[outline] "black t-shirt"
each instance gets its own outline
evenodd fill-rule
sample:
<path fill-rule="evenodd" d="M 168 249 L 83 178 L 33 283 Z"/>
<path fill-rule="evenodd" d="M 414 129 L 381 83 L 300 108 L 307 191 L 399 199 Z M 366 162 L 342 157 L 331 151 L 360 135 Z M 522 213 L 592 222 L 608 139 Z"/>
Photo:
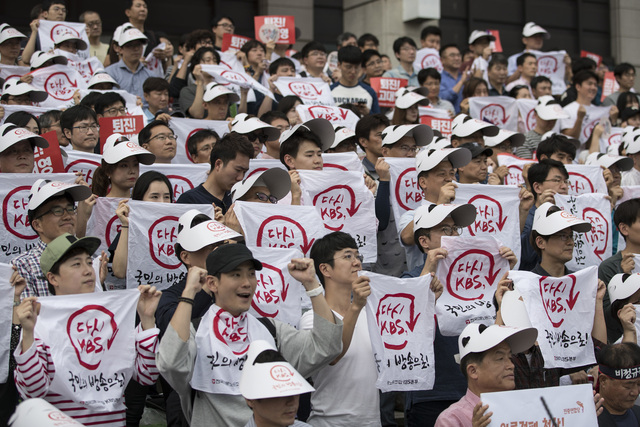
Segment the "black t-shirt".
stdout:
<path fill-rule="evenodd" d="M 226 192 L 223 201 L 217 198 L 206 190 L 202 183 L 198 186 L 185 192 L 178 198 L 177 203 L 188 204 L 214 204 L 222 209 L 222 213 L 224 214 L 232 203 L 230 192 Z"/>

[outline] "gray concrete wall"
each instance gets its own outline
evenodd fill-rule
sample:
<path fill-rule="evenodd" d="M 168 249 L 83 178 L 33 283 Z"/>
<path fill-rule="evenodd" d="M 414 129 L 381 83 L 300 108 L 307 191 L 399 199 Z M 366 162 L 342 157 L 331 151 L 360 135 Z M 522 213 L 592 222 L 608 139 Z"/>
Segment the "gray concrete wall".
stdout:
<path fill-rule="evenodd" d="M 640 74 L 640 1 L 636 0 L 610 0 L 611 32 L 611 38 L 612 54 L 616 63 L 623 62 L 628 62 L 634 65 Z M 635 87 L 636 91 L 640 92 L 640 78 L 636 78 Z"/>

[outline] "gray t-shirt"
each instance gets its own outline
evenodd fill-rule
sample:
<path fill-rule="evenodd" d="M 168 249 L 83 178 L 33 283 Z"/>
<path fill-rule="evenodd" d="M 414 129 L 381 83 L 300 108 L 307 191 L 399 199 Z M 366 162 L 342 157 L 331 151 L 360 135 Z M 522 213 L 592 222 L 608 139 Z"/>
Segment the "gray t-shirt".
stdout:
<path fill-rule="evenodd" d="M 515 155 L 521 158 L 531 159 L 538 146 L 541 141 L 542 136 L 533 130 L 529 130 L 525 135 L 525 141 L 523 145 L 516 148 Z"/>

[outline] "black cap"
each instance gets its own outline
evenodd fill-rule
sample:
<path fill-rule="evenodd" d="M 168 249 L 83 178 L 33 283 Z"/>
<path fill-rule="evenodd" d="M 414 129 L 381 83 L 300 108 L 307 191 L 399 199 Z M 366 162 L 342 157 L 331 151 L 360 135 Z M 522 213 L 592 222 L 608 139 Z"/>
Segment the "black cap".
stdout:
<path fill-rule="evenodd" d="M 215 276 L 221 273 L 227 273 L 233 270 L 246 261 L 251 261 L 256 270 L 261 270 L 262 266 L 261 262 L 254 258 L 251 251 L 243 244 L 240 243 L 236 244 L 225 244 L 220 246 L 208 255 L 206 261 L 206 267 L 209 275 Z"/>
<path fill-rule="evenodd" d="M 628 107 L 623 110 L 621 114 L 621 120 L 624 121 L 628 120 L 628 119 L 637 115 L 640 114 L 640 110 L 639 108 L 634 106 L 635 107 Z"/>
<path fill-rule="evenodd" d="M 467 148 L 471 153 L 473 158 L 475 158 L 482 154 L 484 154 L 489 157 L 493 155 L 493 151 L 491 148 L 485 147 L 481 145 L 476 142 L 471 142 L 460 145 L 459 148 Z"/>

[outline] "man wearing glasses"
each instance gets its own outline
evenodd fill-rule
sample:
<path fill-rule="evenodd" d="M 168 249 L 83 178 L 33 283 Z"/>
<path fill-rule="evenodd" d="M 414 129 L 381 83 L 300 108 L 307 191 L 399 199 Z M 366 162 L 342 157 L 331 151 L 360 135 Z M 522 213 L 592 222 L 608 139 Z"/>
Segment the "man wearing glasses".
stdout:
<path fill-rule="evenodd" d="M 228 33 L 233 34 L 235 29 L 233 21 L 230 17 L 224 16 L 216 19 L 212 22 L 212 31 L 215 36 L 215 50 L 221 51 L 222 42 L 224 34 Z"/>
<path fill-rule="evenodd" d="M 159 120 L 154 120 L 142 129 L 138 136 L 138 141 L 140 146 L 153 153 L 156 157 L 156 163 L 169 164 L 175 156 L 177 151 L 177 143 L 175 134 L 165 121 Z"/>
<path fill-rule="evenodd" d="M 400 65 L 396 68 L 385 72 L 383 76 L 385 77 L 402 78 L 408 80 L 408 85 L 414 87 L 419 87 L 417 72 L 413 67 L 413 63 L 416 57 L 417 47 L 413 39 L 406 37 L 400 37 L 394 41 L 393 46 L 394 53 Z"/>
<path fill-rule="evenodd" d="M 96 113 L 91 108 L 82 105 L 78 105 L 65 110 L 62 114 L 60 120 L 60 124 L 65 137 L 70 143 L 73 150 L 89 153 L 93 153 L 99 141 L 99 127 Z"/>
<path fill-rule="evenodd" d="M 100 38 L 102 34 L 102 23 L 100 15 L 94 11 L 84 11 L 79 17 L 79 22 L 85 22 L 87 35 L 90 43 L 89 49 L 90 51 L 90 55 L 98 58 L 103 64 L 104 62 L 108 51 L 109 45 L 101 42 Z"/>

